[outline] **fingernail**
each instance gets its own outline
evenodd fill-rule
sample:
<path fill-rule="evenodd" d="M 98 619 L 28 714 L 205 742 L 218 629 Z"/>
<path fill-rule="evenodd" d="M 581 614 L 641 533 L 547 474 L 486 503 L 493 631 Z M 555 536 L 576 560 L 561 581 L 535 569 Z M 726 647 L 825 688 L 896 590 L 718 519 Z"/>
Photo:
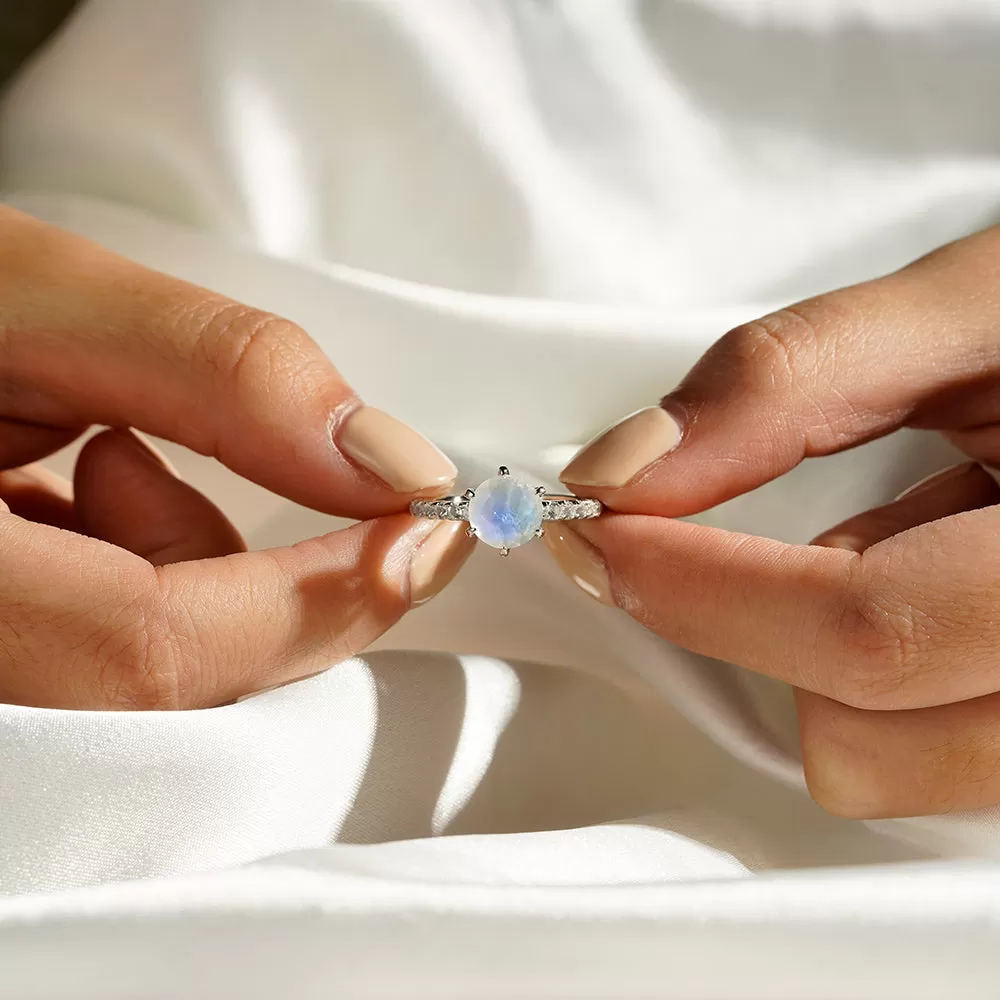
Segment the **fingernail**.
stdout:
<path fill-rule="evenodd" d="M 569 484 L 596 487 L 620 487 L 625 485 L 647 466 L 675 448 L 681 440 L 682 430 L 677 421 L 661 407 L 655 406 L 642 409 L 626 417 L 588 443 L 565 468 L 560 475 L 560 480 Z"/>
<path fill-rule="evenodd" d="M 355 462 L 374 474 L 394 490 L 401 493 L 413 493 L 432 490 L 438 491 L 452 483 L 457 475 L 457 468 L 438 448 L 412 428 L 386 413 L 373 407 L 361 407 L 349 416 L 337 433 L 337 442 L 341 450 Z"/>
<path fill-rule="evenodd" d="M 976 462 L 965 462 L 930 474 L 909 487 L 894 498 L 893 502 L 924 492 L 929 489 L 935 488 L 942 483 L 967 474 L 980 464 Z"/>
<path fill-rule="evenodd" d="M 411 560 L 409 573 L 410 601 L 413 607 L 423 604 L 439 593 L 456 575 L 475 547 L 475 539 L 468 537 L 465 522 L 445 521 L 435 527 L 418 546 Z"/>
<path fill-rule="evenodd" d="M 848 550 L 856 552 L 862 552 L 867 546 L 864 540 L 852 535 L 830 535 L 824 536 L 820 535 L 811 544 L 827 547 Z"/>
<path fill-rule="evenodd" d="M 554 521 L 547 524 L 543 539 L 559 566 L 585 593 L 608 606 L 615 606 L 611 594 L 610 580 L 603 560 L 595 547 L 566 524 Z"/>

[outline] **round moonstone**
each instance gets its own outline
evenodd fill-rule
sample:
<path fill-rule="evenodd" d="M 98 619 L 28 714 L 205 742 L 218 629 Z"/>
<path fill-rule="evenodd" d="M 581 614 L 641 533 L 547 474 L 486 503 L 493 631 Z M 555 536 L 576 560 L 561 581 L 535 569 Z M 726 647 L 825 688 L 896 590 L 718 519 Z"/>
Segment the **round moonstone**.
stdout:
<path fill-rule="evenodd" d="M 494 548 L 515 548 L 534 538 L 542 523 L 542 503 L 534 488 L 510 476 L 497 476 L 484 481 L 475 491 L 475 495 L 469 504 L 469 521 L 480 539 Z"/>

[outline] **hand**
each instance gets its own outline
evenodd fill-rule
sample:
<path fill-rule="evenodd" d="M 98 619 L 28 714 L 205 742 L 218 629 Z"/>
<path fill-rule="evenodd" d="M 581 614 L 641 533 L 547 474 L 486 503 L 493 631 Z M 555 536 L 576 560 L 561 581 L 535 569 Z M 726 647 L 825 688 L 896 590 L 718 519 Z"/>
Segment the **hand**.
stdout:
<path fill-rule="evenodd" d="M 795 686 L 806 779 L 814 798 L 835 814 L 863 818 L 936 813 L 1000 803 L 1000 507 L 1000 487 L 974 462 L 941 475 L 885 507 L 858 515 L 803 547 L 667 519 L 700 511 L 778 477 L 806 457 L 829 455 L 906 426 L 938 429 L 974 460 L 1000 465 L 1000 227 L 943 248 L 893 275 L 803 302 L 727 333 L 662 404 L 629 417 L 588 446 L 561 475 L 575 491 L 599 497 L 619 514 L 547 534 L 559 561 L 593 594 L 626 610 L 644 625 L 681 646 L 782 679 Z"/>
<path fill-rule="evenodd" d="M 457 523 L 418 522 L 404 512 L 412 496 L 446 493 L 455 467 L 424 438 L 386 414 L 364 406 L 310 338 L 293 324 L 131 263 L 87 242 L 7 209 L 0 209 L 0 471 L 0 565 L 0 702 L 78 708 L 192 708 L 219 704 L 261 688 L 318 671 L 362 649 L 413 605 L 435 594 L 457 570 L 472 546 Z M 224 514 L 177 476 L 129 427 L 211 454 L 243 476 L 301 503 L 334 514 L 371 520 L 288 548 L 250 554 Z M 31 463 L 65 445 L 93 423 L 112 426 L 86 443 L 76 464 L 74 498 L 68 484 Z"/>

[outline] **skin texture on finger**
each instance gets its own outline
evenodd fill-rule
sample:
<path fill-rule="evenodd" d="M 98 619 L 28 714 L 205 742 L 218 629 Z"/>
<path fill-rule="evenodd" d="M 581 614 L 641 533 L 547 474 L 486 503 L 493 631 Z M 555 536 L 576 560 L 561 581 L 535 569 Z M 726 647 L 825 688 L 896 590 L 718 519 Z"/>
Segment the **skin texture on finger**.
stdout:
<path fill-rule="evenodd" d="M 70 434 L 89 424 L 129 425 L 220 459 L 236 472 L 294 500 L 331 513 L 365 518 L 404 509 L 411 496 L 444 493 L 455 477 L 455 467 L 423 437 L 395 419 L 364 406 L 315 343 L 296 325 L 116 256 L 94 244 L 7 209 L 0 210 L 0 416 Z"/>
<path fill-rule="evenodd" d="M 701 654 L 729 661 L 860 708 L 901 710 L 965 700 L 1000 690 L 1000 657 L 996 655 L 1000 581 L 1000 511 L 993 507 L 956 514 L 892 536 L 859 554 L 845 549 L 792 545 L 679 521 L 636 515 L 613 515 L 572 527 L 598 551 L 607 570 L 610 595 L 616 604 L 662 637 Z"/>
<path fill-rule="evenodd" d="M 64 478 L 40 465 L 32 465 L 0 472 L 0 497 L 6 502 L 6 509 L 25 519 L 73 531 L 81 531 L 74 506 L 72 485 Z"/>
<path fill-rule="evenodd" d="M 246 550 L 245 543 L 227 517 L 207 498 L 175 475 L 158 453 L 130 430 L 110 430 L 90 439 L 79 454 L 75 470 L 76 511 L 82 529 L 85 533 L 131 551 L 155 565 L 228 555 Z"/>
<path fill-rule="evenodd" d="M 806 779 L 811 795 L 829 812 L 855 820 L 939 814 L 1000 804 L 1000 693 L 939 707 L 896 712 L 860 710 L 811 693 L 796 691 L 796 699 Z"/>
<path fill-rule="evenodd" d="M 124 682 L 130 674 L 141 676 L 150 646 L 147 627 L 149 609 L 155 608 L 158 589 L 155 569 L 143 559 L 114 546 L 66 530 L 26 521 L 10 513 L 0 515 L 0 702 L 45 707 L 80 708 L 129 707 L 129 692 Z"/>
<path fill-rule="evenodd" d="M 146 560 L 109 543 L 26 521 L 5 512 L 0 515 L 0 702 L 48 707 L 103 709 L 170 709 L 207 707 L 320 671 L 362 650 L 417 601 L 427 600 L 455 575 L 473 543 L 461 533 L 420 562 L 411 598 L 410 574 L 421 548 L 439 525 L 400 514 L 368 522 L 287 548 L 154 567 Z"/>
<path fill-rule="evenodd" d="M 577 492 L 599 498 L 613 510 L 678 516 L 700 511 L 776 478 L 806 458 L 840 451 L 907 425 L 945 429 L 958 441 L 963 434 L 1000 420 L 1000 297 L 994 292 L 1000 281 L 1000 231 L 999 227 L 954 243 L 887 277 L 805 301 L 730 331 L 706 353 L 685 380 L 661 404 L 677 428 L 668 434 L 663 424 L 644 418 L 645 434 L 659 434 L 662 451 L 637 443 L 633 424 L 611 431 L 624 443 L 610 449 L 605 438 L 573 461 L 560 477 Z M 632 468 L 623 459 L 638 455 Z"/>

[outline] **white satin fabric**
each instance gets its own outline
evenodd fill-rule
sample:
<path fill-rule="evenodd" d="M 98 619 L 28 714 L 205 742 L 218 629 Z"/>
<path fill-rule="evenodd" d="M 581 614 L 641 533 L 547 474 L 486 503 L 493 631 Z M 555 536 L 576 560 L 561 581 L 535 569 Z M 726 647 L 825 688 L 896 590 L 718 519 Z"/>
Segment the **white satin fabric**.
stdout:
<path fill-rule="evenodd" d="M 534 0 L 284 0 L 89 0 L 10 91 L 2 110 L 1 181 L 11 202 L 149 264 L 290 317 L 306 327 L 368 400 L 412 421 L 457 458 L 469 483 L 501 460 L 548 481 L 576 445 L 609 420 L 658 398 L 726 327 L 781 302 L 883 272 L 944 241 L 994 222 L 1000 202 L 1000 9 L 985 0 L 678 0 L 674 3 Z M 789 696 L 782 686 L 679 651 L 575 591 L 535 545 L 502 562 L 481 551 L 445 595 L 407 617 L 368 653 L 308 680 L 207 712 L 126 714 L 0 709 L 0 997 L 669 997 L 673 998 L 994 997 L 1000 966 L 1000 812 L 867 824 L 827 817 L 804 794 Z M 953 459 L 940 441 L 914 432 L 802 467 L 775 484 L 703 515 L 708 522 L 799 542 Z M 231 513 L 254 547 L 285 543 L 329 529 L 330 519 L 286 503 L 179 449 L 170 456 Z"/>

